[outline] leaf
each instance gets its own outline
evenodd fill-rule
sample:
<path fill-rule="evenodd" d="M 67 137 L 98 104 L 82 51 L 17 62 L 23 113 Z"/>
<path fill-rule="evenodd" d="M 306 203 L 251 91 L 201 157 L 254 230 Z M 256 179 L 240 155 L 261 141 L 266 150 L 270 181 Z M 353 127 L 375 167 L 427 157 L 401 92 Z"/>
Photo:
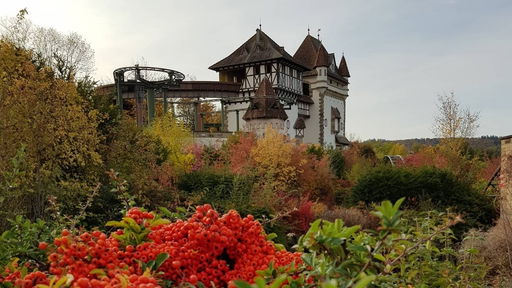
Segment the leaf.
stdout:
<path fill-rule="evenodd" d="M 272 240 L 276 238 L 277 236 L 277 234 L 275 233 L 269 233 L 271 234 L 267 234 L 266 239 L 267 240 Z"/>
<path fill-rule="evenodd" d="M 275 243 L 274 245 L 276 249 L 276 250 L 281 251 L 282 251 L 286 250 L 285 246 L 283 244 Z"/>
<path fill-rule="evenodd" d="M 373 257 L 383 262 L 387 261 L 386 260 L 384 256 L 382 254 L 378 253 L 379 254 L 374 254 Z"/>
<path fill-rule="evenodd" d="M 161 253 L 157 255 L 154 261 L 155 261 L 154 270 L 155 270 L 159 269 L 162 264 L 169 258 L 169 254 L 165 253 Z"/>
<path fill-rule="evenodd" d="M 68 278 L 67 276 L 62 276 L 54 285 L 50 285 L 53 287 L 51 288 L 58 288 L 65 284 L 67 282 Z"/>
<path fill-rule="evenodd" d="M 348 227 L 342 230 L 340 237 L 345 238 L 349 238 L 351 236 L 360 229 L 360 225 L 356 225 L 354 226 Z"/>
<path fill-rule="evenodd" d="M 170 224 L 168 223 L 172 222 L 167 219 L 166 219 L 160 218 L 162 219 L 153 220 L 150 225 L 151 228 L 161 225 Z"/>
<path fill-rule="evenodd" d="M 321 283 L 321 288 L 337 288 L 338 286 L 338 284 L 336 280 L 334 279 L 330 279 L 329 281 Z"/>
<path fill-rule="evenodd" d="M 250 284 L 242 280 L 235 280 L 234 283 L 237 286 L 235 287 L 242 288 L 252 288 Z"/>
<path fill-rule="evenodd" d="M 287 275 L 286 274 L 282 274 L 274 280 L 270 286 L 270 288 L 277 288 L 281 287 L 281 284 L 287 279 Z"/>
<path fill-rule="evenodd" d="M 101 276 L 105 276 L 107 275 L 105 271 L 102 269 L 94 269 L 90 271 L 89 274 L 91 274 Z"/>
<path fill-rule="evenodd" d="M 399 208 L 404 201 L 405 199 L 405 197 L 403 197 L 401 198 L 395 202 L 394 207 L 393 205 L 393 209 L 395 210 L 396 213 L 399 209 Z"/>
<path fill-rule="evenodd" d="M 160 207 L 158 208 L 161 213 L 165 216 L 169 218 L 172 218 L 173 217 L 173 213 L 165 207 Z"/>
<path fill-rule="evenodd" d="M 372 281 L 376 279 L 376 275 L 365 275 L 355 284 L 354 288 L 363 288 L 368 286 Z"/>
<path fill-rule="evenodd" d="M 135 220 L 129 217 L 123 217 L 123 221 L 127 222 L 127 223 L 131 229 L 137 233 L 141 232 L 141 228 L 135 221 Z"/>
<path fill-rule="evenodd" d="M 257 277 L 253 280 L 255 280 L 255 284 L 259 287 L 265 287 L 266 284 L 264 279 L 261 277 Z"/>
<path fill-rule="evenodd" d="M 120 221 L 108 221 L 105 225 L 105 226 L 116 227 L 125 228 L 127 227 L 126 223 L 124 223 Z"/>
<path fill-rule="evenodd" d="M 121 288 L 127 288 L 129 284 L 129 281 L 125 278 L 127 277 L 121 274 L 118 274 L 117 273 L 116 278 L 119 279 L 121 286 Z"/>

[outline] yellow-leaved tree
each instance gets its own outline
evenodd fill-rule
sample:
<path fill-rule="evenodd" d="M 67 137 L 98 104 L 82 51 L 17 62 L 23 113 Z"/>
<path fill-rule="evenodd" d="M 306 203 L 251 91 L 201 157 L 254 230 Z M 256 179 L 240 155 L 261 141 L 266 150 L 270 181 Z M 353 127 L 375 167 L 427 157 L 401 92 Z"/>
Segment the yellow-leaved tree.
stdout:
<path fill-rule="evenodd" d="M 160 140 L 162 144 L 168 151 L 168 158 L 167 160 L 174 169 L 179 173 L 185 173 L 190 171 L 194 162 L 194 157 L 192 153 L 186 151 L 186 148 L 193 143 L 192 133 L 184 124 L 177 121 L 170 112 L 160 117 L 157 117 L 146 130 L 146 133 Z"/>
<path fill-rule="evenodd" d="M 259 204 L 264 205 L 267 203 L 275 203 L 275 199 L 269 199 L 269 196 L 273 198 L 287 196 L 294 192 L 297 192 L 297 178 L 301 171 L 297 168 L 305 163 L 292 163 L 295 144 L 287 140 L 286 137 L 270 127 L 267 127 L 263 138 L 257 140 L 257 145 L 251 150 L 251 156 L 255 164 L 255 172 L 258 177 L 256 185 L 258 191 L 254 200 L 257 202 L 264 202 Z M 304 159 L 299 161 L 305 161 Z"/>
<path fill-rule="evenodd" d="M 97 171 L 103 161 L 98 153 L 100 138 L 97 132 L 98 118 L 97 111 L 88 109 L 85 101 L 78 93 L 74 83 L 57 78 L 49 67 L 36 65 L 32 53 L 0 39 L 0 207 L 0 227 L 3 220 L 14 215 L 24 215 L 32 219 L 47 217 L 47 197 L 56 197 L 59 204 L 62 204 L 65 213 L 74 213 L 77 206 L 77 200 L 89 193 L 97 181 Z"/>

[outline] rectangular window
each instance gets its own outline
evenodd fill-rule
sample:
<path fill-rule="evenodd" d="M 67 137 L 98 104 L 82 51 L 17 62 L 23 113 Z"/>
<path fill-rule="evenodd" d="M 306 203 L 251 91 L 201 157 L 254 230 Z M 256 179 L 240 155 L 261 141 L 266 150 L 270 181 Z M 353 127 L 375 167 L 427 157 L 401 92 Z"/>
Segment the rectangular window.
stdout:
<path fill-rule="evenodd" d="M 259 75 L 260 73 L 260 65 L 255 65 L 254 68 L 254 75 Z"/>
<path fill-rule="evenodd" d="M 272 65 L 273 64 L 270 63 L 266 64 L 265 69 L 265 73 L 271 73 L 272 71 Z"/>

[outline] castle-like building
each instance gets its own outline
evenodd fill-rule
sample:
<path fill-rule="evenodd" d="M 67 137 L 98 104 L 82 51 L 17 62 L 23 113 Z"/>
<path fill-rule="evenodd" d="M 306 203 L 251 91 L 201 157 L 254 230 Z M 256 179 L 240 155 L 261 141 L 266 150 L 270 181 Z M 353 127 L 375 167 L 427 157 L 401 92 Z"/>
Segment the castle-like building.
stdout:
<path fill-rule="evenodd" d="M 308 34 L 293 56 L 288 53 L 259 28 L 253 36 L 227 57 L 209 67 L 219 73 L 219 82 L 240 83 L 240 88 L 237 96 L 222 100 L 227 131 L 247 131 L 262 135 L 268 124 L 291 138 L 295 138 L 304 143 L 317 143 L 325 146 L 338 147 L 350 144 L 345 136 L 346 110 L 346 102 L 350 75 L 344 55 L 337 63 L 334 53 L 329 53 L 319 39 Z"/>

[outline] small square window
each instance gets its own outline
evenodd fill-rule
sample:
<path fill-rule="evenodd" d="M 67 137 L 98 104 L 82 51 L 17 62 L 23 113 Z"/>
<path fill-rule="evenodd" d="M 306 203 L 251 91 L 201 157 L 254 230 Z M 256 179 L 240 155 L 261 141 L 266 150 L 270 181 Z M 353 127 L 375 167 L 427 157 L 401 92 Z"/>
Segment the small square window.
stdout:
<path fill-rule="evenodd" d="M 265 65 L 265 73 L 271 73 L 272 71 L 272 65 L 273 64 L 269 63 Z"/>

